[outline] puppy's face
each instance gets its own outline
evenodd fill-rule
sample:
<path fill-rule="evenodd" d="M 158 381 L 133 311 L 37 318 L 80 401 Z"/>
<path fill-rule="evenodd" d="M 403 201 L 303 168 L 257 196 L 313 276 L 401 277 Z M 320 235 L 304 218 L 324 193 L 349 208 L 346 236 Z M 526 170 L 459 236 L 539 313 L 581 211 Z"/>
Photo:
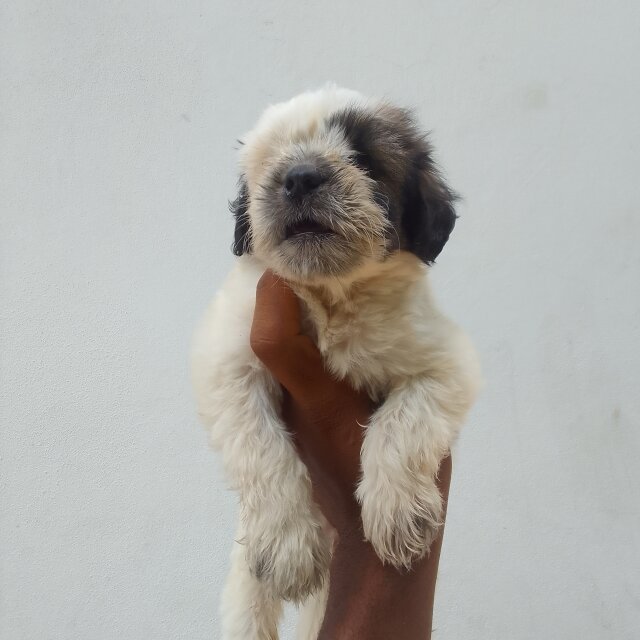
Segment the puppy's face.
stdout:
<path fill-rule="evenodd" d="M 254 130 L 244 138 L 241 158 L 242 174 L 239 193 L 232 206 L 236 221 L 234 254 L 253 253 L 273 270 L 290 279 L 311 282 L 344 277 L 369 263 L 383 261 L 391 252 L 402 250 L 413 252 L 426 263 L 432 262 L 440 252 L 454 226 L 453 195 L 433 166 L 428 143 L 417 130 L 408 112 L 387 104 L 368 101 L 352 92 L 331 87 L 305 94 L 267 110 Z"/>

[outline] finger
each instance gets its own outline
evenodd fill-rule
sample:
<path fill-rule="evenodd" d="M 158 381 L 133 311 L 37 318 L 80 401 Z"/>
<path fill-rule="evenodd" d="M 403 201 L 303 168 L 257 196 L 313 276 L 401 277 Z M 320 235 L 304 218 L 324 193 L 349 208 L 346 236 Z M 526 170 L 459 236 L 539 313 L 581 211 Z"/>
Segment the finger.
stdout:
<path fill-rule="evenodd" d="M 436 481 L 446 507 L 452 475 L 452 460 L 450 452 L 441 462 L 437 476 Z"/>
<path fill-rule="evenodd" d="M 253 342 L 267 341 L 271 343 L 285 340 L 300 334 L 301 328 L 301 313 L 298 298 L 286 281 L 268 269 L 261 277 L 256 288 L 256 301 L 251 336 Z"/>

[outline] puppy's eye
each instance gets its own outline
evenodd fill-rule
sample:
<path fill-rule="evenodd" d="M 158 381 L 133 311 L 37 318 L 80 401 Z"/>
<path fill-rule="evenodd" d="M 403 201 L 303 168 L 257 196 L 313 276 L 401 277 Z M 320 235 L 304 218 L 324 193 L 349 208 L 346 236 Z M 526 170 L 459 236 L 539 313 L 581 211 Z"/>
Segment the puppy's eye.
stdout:
<path fill-rule="evenodd" d="M 366 171 L 367 173 L 371 172 L 373 168 L 372 164 L 372 160 L 369 154 L 365 152 L 361 151 L 356 151 L 352 158 L 353 164 L 362 170 Z"/>

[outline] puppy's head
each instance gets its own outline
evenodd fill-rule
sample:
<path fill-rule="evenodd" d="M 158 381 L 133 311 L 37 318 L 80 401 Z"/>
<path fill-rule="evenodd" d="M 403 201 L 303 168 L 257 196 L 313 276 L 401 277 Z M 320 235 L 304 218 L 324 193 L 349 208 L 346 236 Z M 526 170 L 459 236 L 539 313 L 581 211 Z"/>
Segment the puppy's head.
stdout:
<path fill-rule="evenodd" d="M 440 254 L 455 223 L 454 196 L 434 166 L 426 137 L 418 131 L 408 111 L 387 104 L 367 100 L 352 91 L 328 87 L 316 92 L 303 94 L 287 102 L 270 107 L 242 142 L 240 191 L 232 206 L 236 224 L 233 249 L 235 254 L 253 253 L 269 267 L 289 279 L 308 281 L 346 277 L 353 271 L 370 263 L 382 261 L 395 250 L 410 251 L 428 265 Z"/>

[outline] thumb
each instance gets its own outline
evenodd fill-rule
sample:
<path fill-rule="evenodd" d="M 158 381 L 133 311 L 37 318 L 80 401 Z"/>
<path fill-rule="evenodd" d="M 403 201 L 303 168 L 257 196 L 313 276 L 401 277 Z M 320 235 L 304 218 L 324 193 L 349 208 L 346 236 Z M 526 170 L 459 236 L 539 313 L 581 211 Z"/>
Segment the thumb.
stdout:
<path fill-rule="evenodd" d="M 250 345 L 256 355 L 278 380 L 292 395 L 300 400 L 312 400 L 317 390 L 317 381 L 325 377 L 324 365 L 318 349 L 310 338 L 302 333 L 302 317 L 299 300 L 287 282 L 268 269 L 261 277 L 256 287 L 256 301 L 250 339 Z"/>
<path fill-rule="evenodd" d="M 298 298 L 286 281 L 268 269 L 261 277 L 256 287 L 256 301 L 251 332 L 251 345 L 260 348 L 262 343 L 278 343 L 286 341 L 301 333 L 301 312 Z"/>

